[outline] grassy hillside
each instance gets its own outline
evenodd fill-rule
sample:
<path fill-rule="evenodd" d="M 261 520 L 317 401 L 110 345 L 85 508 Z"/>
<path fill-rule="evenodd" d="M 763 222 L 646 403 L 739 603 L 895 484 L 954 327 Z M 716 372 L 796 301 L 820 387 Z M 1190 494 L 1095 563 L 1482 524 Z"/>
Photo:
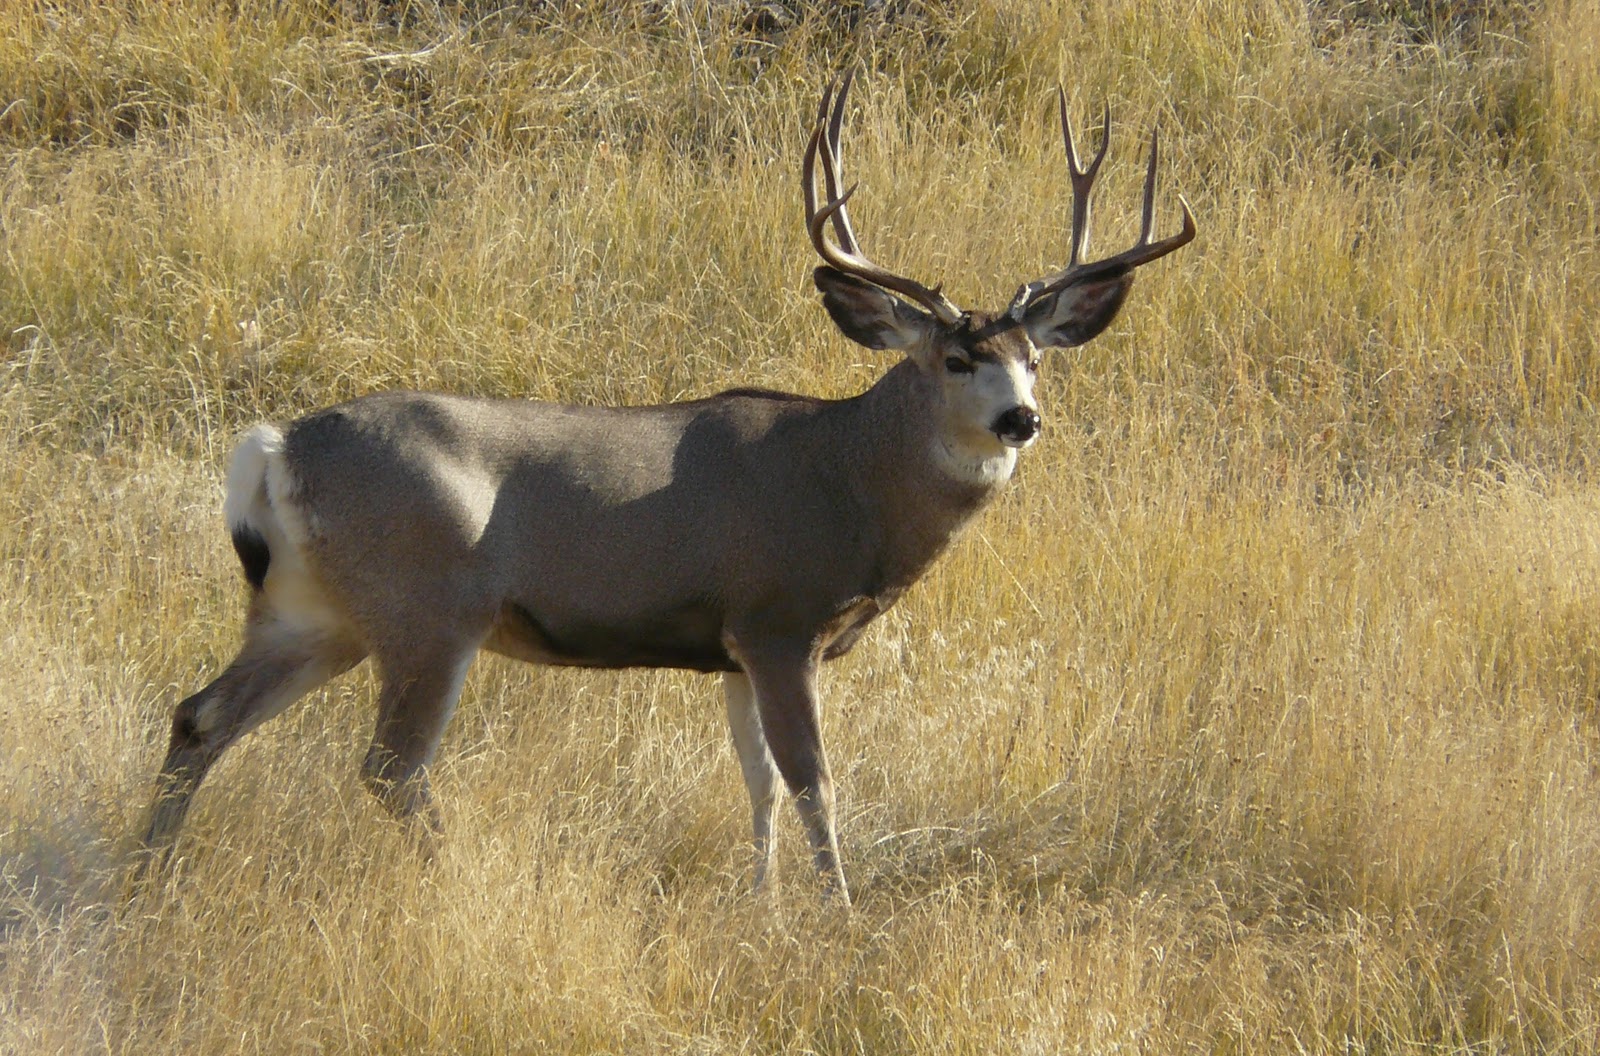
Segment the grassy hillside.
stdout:
<path fill-rule="evenodd" d="M 1600 414 L 1600 10 L 1591 3 L 1280 0 L 799 4 L 147 2 L 99 5 L 0 0 L 0 822 L 0 1052 L 90 1052 L 1592 1052 L 1600 1049 Z M 777 908 L 749 898 L 746 800 L 714 680 L 670 671 L 586 675 L 479 660 L 434 778 L 450 836 L 432 865 L 419 863 L 355 776 L 371 727 L 374 681 L 362 668 L 231 751 L 199 795 L 170 890 L 125 905 L 125 857 L 145 811 L 172 705 L 233 655 L 245 594 L 218 515 L 232 437 L 250 423 L 394 385 L 586 402 L 655 402 L 751 383 L 830 396 L 861 391 L 887 363 L 836 334 L 811 288 L 796 169 L 821 85 L 850 64 L 861 70 L 849 136 L 857 221 L 874 256 L 991 308 L 1064 255 L 1070 205 L 1052 105 L 1062 83 L 1082 124 L 1107 100 L 1116 136 L 1097 200 L 1096 246 L 1109 252 L 1134 236 L 1145 130 L 1161 126 L 1166 187 L 1193 203 L 1201 238 L 1145 273 L 1108 334 L 1048 361 L 1039 387 L 1045 428 L 1005 497 L 822 684 L 854 913 L 821 906 L 788 810 Z"/>

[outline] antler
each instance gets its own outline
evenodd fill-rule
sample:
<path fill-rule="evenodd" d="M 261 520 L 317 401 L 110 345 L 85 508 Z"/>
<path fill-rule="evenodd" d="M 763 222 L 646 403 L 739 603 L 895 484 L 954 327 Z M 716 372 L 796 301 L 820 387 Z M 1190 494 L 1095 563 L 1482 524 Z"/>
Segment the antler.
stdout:
<path fill-rule="evenodd" d="M 890 272 L 872 261 L 862 252 L 845 209 L 846 203 L 860 185 L 855 184 L 841 194 L 842 164 L 839 144 L 847 97 L 853 78 L 853 70 L 837 83 L 837 96 L 833 84 L 826 89 L 819 107 L 818 119 L 805 154 L 802 169 L 802 179 L 808 231 L 813 245 L 824 261 L 835 269 L 909 298 L 928 310 L 947 326 L 958 322 L 965 313 L 944 296 L 938 286 L 929 288 L 907 277 Z M 819 146 L 825 147 L 821 154 L 823 177 L 828 201 L 819 210 L 816 197 L 815 167 Z M 823 232 L 831 220 L 838 244 L 830 243 Z"/>
<path fill-rule="evenodd" d="M 1006 312 L 1018 320 L 1032 303 L 1086 276 L 1108 276 L 1124 273 L 1174 251 L 1194 239 L 1197 229 L 1187 201 L 1179 194 L 1183 217 L 1182 228 L 1178 234 L 1157 242 L 1149 241 L 1153 231 L 1158 158 L 1158 132 L 1152 129 L 1150 155 L 1144 186 L 1141 232 L 1136 244 L 1124 252 L 1087 264 L 1079 262 L 1088 245 L 1090 197 L 1099 167 L 1106 154 L 1110 130 L 1109 105 L 1104 112 L 1101 148 L 1087 167 L 1081 167 L 1073 138 L 1064 91 L 1058 88 L 1060 115 L 1074 201 L 1070 258 L 1066 268 L 1021 287 Z"/>

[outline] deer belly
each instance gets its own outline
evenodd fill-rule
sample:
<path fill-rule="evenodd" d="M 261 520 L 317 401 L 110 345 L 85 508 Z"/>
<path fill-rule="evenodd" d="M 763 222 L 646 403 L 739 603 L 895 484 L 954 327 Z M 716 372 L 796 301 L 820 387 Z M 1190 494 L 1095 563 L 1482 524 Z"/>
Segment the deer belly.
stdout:
<path fill-rule="evenodd" d="M 719 672 L 739 670 L 721 641 L 721 618 L 708 606 L 689 605 L 667 612 L 614 620 L 557 619 L 544 616 L 518 603 L 505 603 L 483 648 L 533 663 L 615 669 L 637 667 L 686 669 L 704 672 Z"/>

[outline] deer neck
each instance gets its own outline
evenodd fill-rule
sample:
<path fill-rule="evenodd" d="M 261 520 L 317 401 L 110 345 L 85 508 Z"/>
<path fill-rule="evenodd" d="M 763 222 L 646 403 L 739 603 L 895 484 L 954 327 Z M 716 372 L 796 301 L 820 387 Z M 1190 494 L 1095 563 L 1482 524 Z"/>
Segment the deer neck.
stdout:
<path fill-rule="evenodd" d="M 1017 455 L 1011 448 L 990 459 L 957 452 L 937 426 L 930 380 L 911 361 L 902 361 L 853 402 L 860 418 L 854 427 L 873 440 L 855 453 L 848 474 L 856 484 L 859 501 L 876 525 L 883 544 L 882 568 L 888 585 L 906 586 L 924 571 L 1009 480 Z"/>

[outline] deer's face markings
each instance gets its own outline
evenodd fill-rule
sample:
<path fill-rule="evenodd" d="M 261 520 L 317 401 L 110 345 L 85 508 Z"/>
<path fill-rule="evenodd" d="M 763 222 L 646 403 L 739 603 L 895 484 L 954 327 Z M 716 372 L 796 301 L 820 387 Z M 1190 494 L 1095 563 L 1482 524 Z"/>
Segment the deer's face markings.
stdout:
<path fill-rule="evenodd" d="M 935 338 L 924 363 L 938 378 L 947 430 L 954 446 L 979 454 L 995 454 L 1004 448 L 1022 449 L 1033 442 L 1042 424 L 1034 392 L 1040 355 L 1023 327 L 1001 316 L 998 320 L 981 313 L 972 313 L 956 328 Z"/>

